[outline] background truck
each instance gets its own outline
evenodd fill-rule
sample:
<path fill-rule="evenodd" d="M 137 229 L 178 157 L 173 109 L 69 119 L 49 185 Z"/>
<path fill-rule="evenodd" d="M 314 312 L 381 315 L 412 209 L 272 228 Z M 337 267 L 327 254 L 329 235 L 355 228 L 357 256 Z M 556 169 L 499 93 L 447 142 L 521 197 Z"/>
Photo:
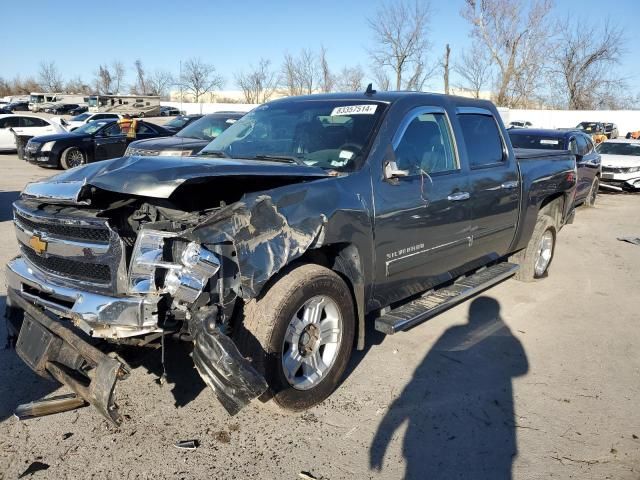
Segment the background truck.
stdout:
<path fill-rule="evenodd" d="M 365 347 L 365 322 L 374 322 L 376 329 L 390 335 L 406 330 L 511 275 L 527 282 L 545 276 L 555 253 L 556 235 L 573 216 L 577 163 L 569 151 L 526 151 L 516 155 L 494 105 L 486 101 L 419 93 L 377 93 L 369 88 L 362 94 L 332 94 L 282 99 L 257 107 L 212 141 L 197 157 L 126 157 L 91 164 L 27 186 L 14 206 L 15 224 L 21 254 L 6 266 L 10 323 L 19 331 L 16 351 L 33 370 L 68 385 L 78 397 L 47 406 L 47 412 L 66 410 L 88 402 L 116 424 L 122 420 L 114 396 L 115 383 L 127 375 L 127 367 L 95 345 L 96 339 L 140 345 L 171 333 L 193 342 L 193 360 L 199 373 L 232 415 L 257 396 L 290 410 L 302 410 L 323 401 L 338 386 L 353 348 Z"/>

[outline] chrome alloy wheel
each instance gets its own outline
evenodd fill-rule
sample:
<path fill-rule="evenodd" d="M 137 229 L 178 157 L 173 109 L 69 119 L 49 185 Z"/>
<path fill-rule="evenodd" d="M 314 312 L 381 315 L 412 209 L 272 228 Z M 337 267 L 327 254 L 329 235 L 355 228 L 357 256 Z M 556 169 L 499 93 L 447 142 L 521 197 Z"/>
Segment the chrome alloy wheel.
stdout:
<path fill-rule="evenodd" d="M 541 239 L 537 250 L 536 259 L 534 270 L 537 277 L 542 276 L 545 272 L 550 263 L 553 253 L 554 236 L 552 230 L 546 230 Z"/>
<path fill-rule="evenodd" d="M 84 162 L 84 155 L 79 149 L 74 149 L 67 153 L 67 163 L 70 168 L 76 167 L 82 165 Z"/>
<path fill-rule="evenodd" d="M 336 303 L 329 297 L 325 295 L 318 295 L 307 300 L 290 321 L 286 331 L 283 343 L 282 365 L 285 377 L 292 387 L 299 390 L 307 390 L 316 386 L 332 367 L 338 353 L 342 339 L 343 321 L 341 313 Z"/>

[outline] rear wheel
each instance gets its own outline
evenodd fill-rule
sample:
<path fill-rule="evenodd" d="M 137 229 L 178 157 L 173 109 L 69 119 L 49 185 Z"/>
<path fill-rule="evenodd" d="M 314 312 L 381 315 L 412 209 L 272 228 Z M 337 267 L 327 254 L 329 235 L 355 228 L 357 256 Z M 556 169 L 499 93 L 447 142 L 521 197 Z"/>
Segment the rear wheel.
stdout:
<path fill-rule="evenodd" d="M 319 265 L 307 264 L 290 268 L 258 299 L 252 300 L 245 305 L 243 323 L 237 327 L 234 337 L 241 352 L 252 359 L 254 367 L 264 375 L 270 387 L 270 393 L 275 403 L 282 408 L 295 411 L 304 410 L 321 402 L 331 394 L 339 383 L 351 354 L 355 331 L 354 309 L 350 292 L 344 280 L 333 271 Z"/>
<path fill-rule="evenodd" d="M 518 264 L 520 268 L 516 274 L 515 278 L 522 281 L 529 282 L 544 277 L 547 273 L 554 256 L 556 239 L 556 230 L 554 221 L 549 215 L 541 214 L 538 219 L 531 238 L 526 248 L 512 256 L 511 261 Z"/>
<path fill-rule="evenodd" d="M 65 150 L 62 154 L 60 163 L 61 163 L 62 168 L 66 170 L 72 168 L 82 165 L 86 163 L 86 156 L 78 147 L 72 147 Z"/>
<path fill-rule="evenodd" d="M 595 205 L 599 189 L 599 178 L 596 176 L 593 181 L 589 192 L 587 197 L 584 202 L 585 206 L 590 207 L 594 207 Z"/>

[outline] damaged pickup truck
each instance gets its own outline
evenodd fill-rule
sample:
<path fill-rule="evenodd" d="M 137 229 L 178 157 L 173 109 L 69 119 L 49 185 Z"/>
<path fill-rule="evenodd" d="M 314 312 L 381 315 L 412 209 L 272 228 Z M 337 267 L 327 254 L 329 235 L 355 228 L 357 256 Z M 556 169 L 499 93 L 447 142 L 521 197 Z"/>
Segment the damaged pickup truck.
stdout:
<path fill-rule="evenodd" d="M 96 339 L 141 345 L 171 334 L 193 342 L 193 360 L 200 375 L 232 415 L 256 398 L 300 411 L 323 401 L 339 384 L 353 348 L 365 347 L 365 320 L 387 335 L 406 330 L 457 303 L 513 275 L 525 282 L 545 276 L 552 260 L 558 231 L 572 221 L 577 167 L 571 152 L 527 150 L 516 154 L 494 105 L 485 101 L 422 93 L 377 93 L 369 88 L 365 93 L 319 95 L 281 99 L 256 108 L 215 139 L 197 157 L 125 157 L 78 167 L 44 181 L 29 184 L 14 205 L 14 220 L 21 253 L 7 265 L 8 315 L 18 335 L 16 351 L 35 372 L 67 384 L 76 396 L 43 409 L 50 413 L 90 403 L 116 425 L 122 421 L 113 389 L 128 374 L 126 365 L 104 353 Z"/>

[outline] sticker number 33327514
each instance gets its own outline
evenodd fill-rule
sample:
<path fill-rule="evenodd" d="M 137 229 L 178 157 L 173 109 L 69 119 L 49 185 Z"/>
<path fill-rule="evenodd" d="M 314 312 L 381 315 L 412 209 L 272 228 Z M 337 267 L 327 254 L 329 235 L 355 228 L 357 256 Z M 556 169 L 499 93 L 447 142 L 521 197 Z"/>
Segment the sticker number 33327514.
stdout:
<path fill-rule="evenodd" d="M 368 104 L 364 105 L 353 105 L 337 107 L 332 110 L 331 116 L 349 115 L 362 114 L 366 114 L 370 115 L 374 114 L 377 108 L 377 105 Z"/>

